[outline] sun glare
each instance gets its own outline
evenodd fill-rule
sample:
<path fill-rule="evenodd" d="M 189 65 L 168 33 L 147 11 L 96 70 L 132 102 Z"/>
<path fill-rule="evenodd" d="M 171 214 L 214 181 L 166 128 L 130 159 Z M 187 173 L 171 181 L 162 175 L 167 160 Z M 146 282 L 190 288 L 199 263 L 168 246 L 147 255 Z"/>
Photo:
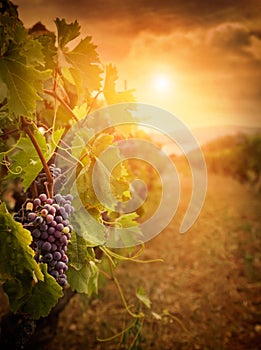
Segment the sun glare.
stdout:
<path fill-rule="evenodd" d="M 170 87 L 170 80 L 168 76 L 164 75 L 156 75 L 154 79 L 154 86 L 157 91 L 162 92 L 167 92 Z"/>

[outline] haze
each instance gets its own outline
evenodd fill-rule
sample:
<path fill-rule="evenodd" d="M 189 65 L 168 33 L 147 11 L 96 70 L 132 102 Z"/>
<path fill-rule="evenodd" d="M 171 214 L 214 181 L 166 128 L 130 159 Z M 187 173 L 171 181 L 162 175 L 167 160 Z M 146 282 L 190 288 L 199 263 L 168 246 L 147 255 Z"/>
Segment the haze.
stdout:
<path fill-rule="evenodd" d="M 17 0 L 19 14 L 25 25 L 29 27 L 39 21 L 46 25 L 48 29 L 55 30 L 53 20 L 57 17 L 71 21 L 78 20 L 81 25 L 83 35 L 92 35 L 94 43 L 98 45 L 98 50 L 102 63 L 115 63 L 119 71 L 119 88 L 123 89 L 125 79 L 129 88 L 135 88 L 137 101 L 159 106 L 173 113 L 191 127 L 226 125 L 261 126 L 261 2 L 257 0 L 225 0 L 209 2 L 197 0 L 180 1 L 176 0 L 162 1 L 129 0 L 122 2 L 98 0 L 94 2 L 82 0 L 78 1 L 62 0 L 53 1 L 49 0 Z M 159 76 L 168 76 L 168 88 L 160 89 L 153 82 Z"/>

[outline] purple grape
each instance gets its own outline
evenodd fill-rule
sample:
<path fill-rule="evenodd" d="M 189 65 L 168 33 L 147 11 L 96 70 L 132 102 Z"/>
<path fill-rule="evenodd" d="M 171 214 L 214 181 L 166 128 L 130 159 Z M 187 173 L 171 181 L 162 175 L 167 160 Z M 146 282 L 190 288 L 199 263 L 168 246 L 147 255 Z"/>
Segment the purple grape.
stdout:
<path fill-rule="evenodd" d="M 42 250 L 47 251 L 47 252 L 51 250 L 52 246 L 53 245 L 49 242 L 44 242 L 42 246 Z"/>
<path fill-rule="evenodd" d="M 57 193 L 54 197 L 54 198 L 56 202 L 56 203 L 60 203 L 63 199 L 62 195 L 58 194 Z"/>
<path fill-rule="evenodd" d="M 62 249 L 59 250 L 62 256 L 66 255 L 65 254 L 65 251 Z"/>
<path fill-rule="evenodd" d="M 62 223 L 63 219 L 62 216 L 58 215 L 59 216 L 55 216 L 55 221 L 58 223 L 56 224 L 61 223 Z"/>
<path fill-rule="evenodd" d="M 54 234 L 55 230 L 56 231 L 55 227 L 52 227 L 52 226 L 48 228 L 48 232 L 50 235 Z"/>
<path fill-rule="evenodd" d="M 56 221 L 52 221 L 50 224 L 50 226 L 55 227 L 57 226 L 57 222 Z"/>
<path fill-rule="evenodd" d="M 44 209 L 45 209 L 49 212 L 52 207 L 50 204 L 46 204 L 44 205 Z"/>
<path fill-rule="evenodd" d="M 35 238 L 39 238 L 41 235 L 41 231 L 37 229 L 34 229 L 32 232 L 33 237 Z"/>
<path fill-rule="evenodd" d="M 55 267 L 57 263 L 57 261 L 53 259 L 50 263 L 49 265 L 52 267 Z"/>
<path fill-rule="evenodd" d="M 62 261 L 58 261 L 56 265 L 56 269 L 59 270 L 65 269 L 64 268 L 64 266 L 66 266 Z"/>
<path fill-rule="evenodd" d="M 69 214 L 71 213 L 71 205 L 66 203 L 64 206 L 66 212 Z"/>
<path fill-rule="evenodd" d="M 54 219 L 53 215 L 49 214 L 46 216 L 46 219 L 47 223 L 51 223 Z"/>
<path fill-rule="evenodd" d="M 55 260 L 61 260 L 62 256 L 60 252 L 57 251 L 53 253 L 53 256 Z"/>
<path fill-rule="evenodd" d="M 59 275 L 58 271 L 54 270 L 53 270 L 49 273 L 56 279 L 58 279 Z"/>
<path fill-rule="evenodd" d="M 57 245 L 54 243 L 52 243 L 51 251 L 54 252 L 57 250 Z"/>
<path fill-rule="evenodd" d="M 40 206 L 41 204 L 41 200 L 39 198 L 35 198 L 33 202 L 33 203 L 36 208 Z"/>
<path fill-rule="evenodd" d="M 66 265 L 68 262 L 68 257 L 65 255 L 63 255 L 61 259 L 61 261 L 65 263 Z"/>
<path fill-rule="evenodd" d="M 67 284 L 67 280 L 64 278 L 59 278 L 58 281 L 59 285 L 62 286 L 66 286 Z"/>
<path fill-rule="evenodd" d="M 40 199 L 42 203 L 45 202 L 46 202 L 47 198 L 46 194 L 44 193 L 43 193 L 39 195 L 39 199 Z"/>
<path fill-rule="evenodd" d="M 47 231 L 42 231 L 41 234 L 41 238 L 44 240 L 46 240 L 48 237 L 49 236 Z"/>
<path fill-rule="evenodd" d="M 55 203 L 51 206 L 53 206 L 53 209 L 54 207 L 56 211 L 59 210 L 59 205 Z"/>
<path fill-rule="evenodd" d="M 65 218 L 65 220 L 68 219 L 69 215 L 67 212 L 66 212 L 62 214 L 64 220 Z"/>
<path fill-rule="evenodd" d="M 60 224 L 57 224 L 56 229 L 60 231 L 62 231 L 64 229 L 64 225 L 62 223 L 58 223 Z"/>
<path fill-rule="evenodd" d="M 43 222 L 43 218 L 39 216 L 35 218 L 34 222 L 37 224 L 42 224 Z"/>
<path fill-rule="evenodd" d="M 57 230 L 56 230 L 54 234 L 55 238 L 60 238 L 62 236 L 62 232 Z"/>
<path fill-rule="evenodd" d="M 64 235 L 62 235 L 60 239 L 60 242 L 63 244 L 67 245 L 68 241 L 67 237 Z"/>
<path fill-rule="evenodd" d="M 48 229 L 48 225 L 44 224 L 43 223 L 40 227 L 40 230 L 43 231 L 47 231 Z"/>
<path fill-rule="evenodd" d="M 64 208 L 65 207 L 60 207 L 59 210 L 60 213 L 63 217 L 63 214 L 67 213 L 66 212 Z"/>
<path fill-rule="evenodd" d="M 49 211 L 49 215 L 50 214 L 54 216 L 56 212 L 56 209 L 52 206 Z"/>
<path fill-rule="evenodd" d="M 36 244 L 39 250 L 40 249 L 41 249 L 44 242 L 42 240 L 38 240 Z"/>
<path fill-rule="evenodd" d="M 55 241 L 55 237 L 53 235 L 49 235 L 48 237 L 48 241 L 51 243 L 53 243 Z"/>
<path fill-rule="evenodd" d="M 71 203 L 73 199 L 73 196 L 70 194 L 69 194 L 65 196 L 65 199 L 70 201 Z"/>
<path fill-rule="evenodd" d="M 52 261 L 53 259 L 53 255 L 50 253 L 48 253 L 44 255 L 44 262 L 48 262 L 48 263 Z"/>
<path fill-rule="evenodd" d="M 35 220 L 36 216 L 36 213 L 32 212 L 31 211 L 28 215 L 29 222 L 30 221 L 31 221 Z"/>
<path fill-rule="evenodd" d="M 49 198 L 47 198 L 46 201 L 47 204 L 53 204 L 53 199 Z"/>

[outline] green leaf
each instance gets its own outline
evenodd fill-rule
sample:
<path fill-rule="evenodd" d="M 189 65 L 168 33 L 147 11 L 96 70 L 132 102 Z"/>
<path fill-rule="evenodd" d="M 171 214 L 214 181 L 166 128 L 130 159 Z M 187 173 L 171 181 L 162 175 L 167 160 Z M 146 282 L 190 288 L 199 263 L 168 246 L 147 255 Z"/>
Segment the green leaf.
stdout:
<path fill-rule="evenodd" d="M 70 285 L 71 289 L 76 291 L 79 293 L 84 293 L 89 295 L 90 297 L 93 293 L 97 294 L 98 290 L 98 279 L 99 273 L 98 268 L 94 262 L 92 261 L 86 261 L 80 270 L 76 270 L 72 267 L 71 266 L 67 272 L 68 281 Z"/>
<path fill-rule="evenodd" d="M 68 256 L 70 264 L 75 270 L 80 270 L 88 259 L 87 250 L 88 244 L 87 246 L 87 241 L 82 237 L 72 232 L 70 241 L 68 249 Z"/>
<path fill-rule="evenodd" d="M 70 24 L 66 23 L 65 19 L 60 20 L 59 18 L 56 18 L 55 23 L 57 28 L 58 34 L 58 44 L 61 49 L 64 49 L 67 44 L 71 41 L 76 38 L 80 35 L 80 26 L 76 19 L 75 22 L 71 23 Z"/>
<path fill-rule="evenodd" d="M 100 154 L 110 146 L 112 145 L 114 140 L 114 137 L 115 136 L 103 133 L 96 137 L 92 145 L 92 151 L 96 157 L 99 157 Z"/>
<path fill-rule="evenodd" d="M 88 243 L 83 237 L 78 235 L 74 232 L 72 232 L 70 242 L 67 253 L 69 261 L 69 269 L 67 273 L 68 281 L 72 290 L 75 290 L 80 293 L 85 293 L 90 295 L 94 292 L 97 293 L 98 275 L 98 269 L 94 261 L 95 259 L 95 255 L 93 250 Z"/>
<path fill-rule="evenodd" d="M 137 292 L 136 293 L 137 298 L 148 308 L 150 309 L 151 307 L 151 302 L 145 291 L 142 287 L 139 287 Z"/>
<path fill-rule="evenodd" d="M 56 282 L 54 278 L 47 273 L 47 264 L 40 264 L 42 272 L 44 276 L 44 281 L 40 281 L 33 287 L 31 296 L 23 306 L 22 311 L 30 314 L 33 318 L 37 320 L 41 317 L 47 317 L 51 310 L 58 302 L 59 298 L 63 296 L 63 290 L 61 286 Z"/>
<path fill-rule="evenodd" d="M 10 156 L 11 162 L 11 172 L 7 175 L 6 179 L 15 178 L 19 175 L 23 180 L 23 185 L 25 192 L 37 176 L 41 170 L 43 166 L 38 154 L 33 145 L 29 137 L 27 136 L 21 138 L 15 150 L 14 154 Z M 36 129 L 34 135 L 39 146 L 45 158 L 46 162 L 48 162 L 52 156 L 61 137 L 65 129 L 58 129 L 53 133 L 52 138 L 48 143 L 45 137 Z"/>
<path fill-rule="evenodd" d="M 22 56 L 26 57 L 27 65 L 30 66 L 37 66 L 39 65 L 44 66 L 45 62 L 44 58 L 44 54 L 42 50 L 43 48 L 41 42 L 36 39 L 28 38 L 28 40 L 26 40 L 20 53 Z"/>
<path fill-rule="evenodd" d="M 11 16 L 0 14 L 0 55 L 3 56 L 9 53 L 14 47 L 19 45 L 19 46 L 23 43 L 25 39 L 27 34 L 26 30 L 23 26 L 22 24 L 16 16 Z"/>
<path fill-rule="evenodd" d="M 135 90 L 127 90 L 120 92 L 119 93 L 116 89 L 116 82 L 118 79 L 118 72 L 116 66 L 110 64 L 106 66 L 106 72 L 104 86 L 104 96 L 106 100 L 106 101 L 109 105 L 118 103 L 129 102 L 135 102 L 135 98 L 133 94 Z"/>
<path fill-rule="evenodd" d="M 69 65 L 69 70 L 78 92 L 78 96 L 80 103 L 82 99 L 86 99 L 86 95 L 89 98 L 92 91 L 99 90 L 101 86 L 101 79 L 100 74 L 102 71 L 98 65 L 100 63 L 98 55 L 96 51 L 97 46 L 92 43 L 91 42 L 92 37 L 88 36 L 86 38 L 82 39 L 78 45 L 72 50 L 68 52 L 64 52 L 64 57 Z"/>
<path fill-rule="evenodd" d="M 133 212 L 131 213 L 122 214 L 118 219 L 117 217 L 116 222 L 121 225 L 119 226 L 123 228 L 133 227 L 138 225 L 137 221 L 136 219 L 140 216 L 135 212 Z M 136 232 L 140 232 L 140 228 L 139 230 L 137 226 L 137 228 L 139 231 Z"/>
<path fill-rule="evenodd" d="M 3 288 L 4 292 L 8 295 L 10 310 L 11 312 L 15 313 L 20 309 L 24 302 L 24 297 L 29 295 L 24 291 L 21 281 L 17 279 L 11 279 L 3 284 Z M 30 292 L 32 288 L 32 285 L 30 289 L 28 292 Z"/>
<path fill-rule="evenodd" d="M 12 216 L 8 212 L 4 203 L 0 204 L 0 274 L 2 279 L 9 279 L 16 278 L 20 280 L 23 285 L 23 276 L 30 276 L 32 283 L 35 279 L 39 280 L 43 280 L 43 275 L 41 272 L 39 267 L 34 258 L 34 252 L 30 246 L 32 239 L 30 232 L 24 228 L 21 224 L 13 220 Z"/>
<path fill-rule="evenodd" d="M 50 71 L 44 71 L 42 72 L 32 67 L 27 66 L 25 63 L 19 61 L 17 57 L 0 58 L 0 83 L 5 84 L 7 88 L 6 95 L 5 97 L 8 99 L 8 105 L 10 112 L 16 116 L 20 116 L 22 115 L 32 119 L 34 115 L 36 107 L 36 101 L 41 99 L 39 94 L 42 90 L 42 82 L 50 77 Z"/>
<path fill-rule="evenodd" d="M 54 33 L 50 32 L 51 33 L 46 33 L 42 35 L 37 36 L 37 40 L 41 43 L 42 47 L 42 51 L 44 56 L 45 65 L 45 69 L 54 69 L 56 64 L 55 59 L 56 54 L 57 56 L 57 49 L 55 45 L 56 38 Z"/>
<path fill-rule="evenodd" d="M 3 285 L 4 290 L 9 298 L 10 310 L 16 313 L 30 296 L 34 285 L 45 279 L 39 267 L 34 258 L 34 252 L 30 246 L 32 239 L 30 232 L 24 228 L 21 224 L 14 221 L 12 217 L 8 212 L 4 203 L 0 205 L 0 274 L 1 280 L 6 282 Z"/>

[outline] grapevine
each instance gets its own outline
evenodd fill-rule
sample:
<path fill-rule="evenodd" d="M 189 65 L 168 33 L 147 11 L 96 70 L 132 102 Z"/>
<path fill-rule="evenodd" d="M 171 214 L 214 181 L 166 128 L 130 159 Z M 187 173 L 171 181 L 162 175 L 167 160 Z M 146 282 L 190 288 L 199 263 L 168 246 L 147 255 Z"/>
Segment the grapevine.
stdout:
<path fill-rule="evenodd" d="M 107 65 L 104 70 L 90 37 L 85 37 L 73 48 L 69 47 L 72 41 L 80 35 L 80 26 L 78 22 L 68 23 L 63 19 L 55 19 L 56 32 L 51 32 L 43 25 L 38 23 L 31 28 L 25 28 L 19 17 L 17 7 L 8 0 L 3 0 L 0 7 L 0 180 L 0 283 L 9 300 L 10 314 L 3 324 L 0 345 L 18 349 L 24 348 L 33 333 L 37 334 L 37 325 L 46 318 L 59 314 L 68 300 L 75 292 L 84 293 L 90 296 L 98 293 L 98 282 L 100 273 L 107 275 L 99 266 L 104 257 L 111 269 L 110 277 L 116 285 L 123 303 L 131 316 L 138 317 L 128 304 L 113 270 L 116 260 L 143 262 L 137 259 L 137 253 L 132 257 L 122 256 L 104 247 L 104 241 L 96 242 L 93 238 L 96 234 L 90 222 L 82 219 L 74 208 L 74 196 L 70 188 L 70 173 L 76 170 L 77 181 L 80 189 L 80 197 L 87 212 L 94 216 L 104 237 L 110 228 L 124 224 L 138 227 L 138 214 L 116 214 L 99 203 L 92 188 L 92 170 L 99 155 L 109 146 L 114 146 L 114 158 L 120 160 L 120 151 L 114 142 L 123 138 L 121 130 L 113 127 L 101 132 L 96 132 L 97 121 L 90 118 L 88 127 L 81 132 L 94 135 L 84 154 L 77 154 L 77 145 L 86 139 L 77 134 L 68 144 L 64 140 L 64 136 L 71 127 L 98 108 L 121 102 L 135 102 L 132 90 L 117 92 L 115 83 L 118 78 L 117 69 L 112 65 Z M 112 189 L 121 200 L 130 197 L 128 181 L 129 175 L 127 168 L 123 166 L 118 169 Z M 17 338 L 4 326 L 11 323 L 15 325 Z M 55 161 L 62 159 L 66 167 L 60 168 Z M 125 128 L 124 135 L 128 137 L 132 132 L 131 128 Z M 54 334 L 58 322 L 51 329 Z M 139 317 L 143 317 L 143 313 L 138 313 Z M 100 180 L 102 186 L 103 176 Z"/>

